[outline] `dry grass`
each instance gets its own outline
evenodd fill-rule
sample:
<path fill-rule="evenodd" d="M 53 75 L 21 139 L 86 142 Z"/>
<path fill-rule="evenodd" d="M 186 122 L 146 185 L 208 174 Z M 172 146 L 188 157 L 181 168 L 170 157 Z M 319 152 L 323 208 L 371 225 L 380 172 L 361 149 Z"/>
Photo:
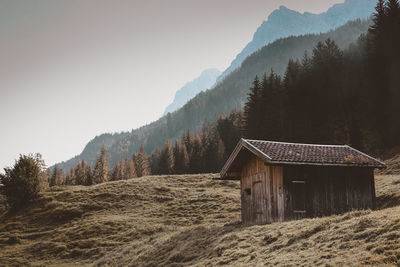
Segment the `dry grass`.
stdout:
<path fill-rule="evenodd" d="M 400 174 L 400 154 L 396 154 L 384 161 L 387 166 L 387 168 L 380 171 L 379 170 L 380 174 L 388 174 L 386 175 L 395 174 Z M 399 147 L 398 149 L 400 149 Z"/>
<path fill-rule="evenodd" d="M 375 177 L 377 201 L 377 205 L 378 209 L 381 209 L 389 207 L 400 206 L 400 175 L 376 175 Z"/>
<path fill-rule="evenodd" d="M 230 265 L 234 266 L 287 265 L 332 265 L 336 266 L 381 265 L 400 265 L 400 176 L 378 176 L 376 180 L 378 211 L 355 211 L 342 215 L 243 228 L 240 224 L 240 207 L 239 182 L 215 180 L 216 175 L 185 175 L 181 176 L 156 176 L 109 183 L 88 187 L 75 186 L 44 193 L 43 198 L 29 209 L 15 214 L 3 215 L 0 219 L 0 265 L 47 265 L 68 266 L 72 265 L 149 266 L 179 266 Z"/>

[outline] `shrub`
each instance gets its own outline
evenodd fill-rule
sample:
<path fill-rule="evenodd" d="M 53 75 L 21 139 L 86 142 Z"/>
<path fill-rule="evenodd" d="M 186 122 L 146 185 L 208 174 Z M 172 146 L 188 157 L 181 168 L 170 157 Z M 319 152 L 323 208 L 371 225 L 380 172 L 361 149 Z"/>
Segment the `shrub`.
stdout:
<path fill-rule="evenodd" d="M 40 190 L 40 168 L 34 158 L 29 156 L 21 155 L 18 160 L 17 160 L 12 168 L 4 168 L 5 174 L 0 174 L 0 178 L 1 186 L 0 191 L 6 198 L 7 203 L 9 207 L 14 208 L 20 207 L 37 198 Z"/>

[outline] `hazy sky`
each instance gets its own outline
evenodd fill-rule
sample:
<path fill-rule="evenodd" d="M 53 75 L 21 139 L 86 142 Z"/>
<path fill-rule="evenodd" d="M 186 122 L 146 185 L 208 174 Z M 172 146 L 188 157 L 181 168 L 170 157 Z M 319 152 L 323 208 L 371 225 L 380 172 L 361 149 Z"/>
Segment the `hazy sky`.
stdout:
<path fill-rule="evenodd" d="M 20 153 L 41 152 L 48 165 L 70 158 L 80 153 L 88 141 L 100 133 L 127 131 L 158 119 L 167 105 L 171 102 L 176 91 L 187 82 L 197 77 L 205 68 L 217 68 L 223 71 L 251 39 L 256 29 L 269 14 L 281 5 L 303 12 L 319 13 L 325 11 L 335 3 L 345 2 L 341 0 L 257 0 L 251 1 L 215 0 L 68 0 L 0 0 L 0 168 L 11 165 Z"/>

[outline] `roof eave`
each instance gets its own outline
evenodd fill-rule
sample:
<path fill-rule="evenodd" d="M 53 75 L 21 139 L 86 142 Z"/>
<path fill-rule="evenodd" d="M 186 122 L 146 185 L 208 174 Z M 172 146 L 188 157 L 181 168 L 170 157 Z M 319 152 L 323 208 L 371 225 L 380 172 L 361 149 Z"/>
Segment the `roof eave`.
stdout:
<path fill-rule="evenodd" d="M 301 165 L 316 166 L 347 167 L 368 168 L 372 168 L 383 169 L 388 167 L 384 163 L 364 153 L 349 146 L 345 145 L 351 149 L 363 155 L 377 163 L 375 164 L 364 164 L 366 165 L 358 164 L 345 164 L 325 163 L 305 162 L 275 161 L 269 156 L 255 146 L 251 144 L 248 140 L 241 138 L 222 169 L 220 173 L 221 177 L 225 177 L 232 164 L 239 153 L 243 147 L 250 151 L 255 155 L 263 159 L 266 163 L 276 165 Z"/>
<path fill-rule="evenodd" d="M 367 168 L 373 168 L 382 169 L 386 168 L 386 166 L 376 165 L 370 165 L 350 164 L 343 164 L 337 163 L 339 164 L 331 163 L 325 163 L 305 162 L 299 162 L 281 161 L 268 161 L 267 163 L 274 165 L 298 165 L 317 166 L 337 167 L 348 167 Z"/>
<path fill-rule="evenodd" d="M 241 138 L 240 140 L 226 162 L 222 169 L 220 173 L 221 178 L 225 177 L 228 171 L 236 157 L 239 153 L 240 151 L 243 147 L 245 148 L 257 156 L 263 159 L 267 162 L 271 162 L 271 158 L 263 152 L 256 147 L 251 144 L 245 139 Z"/>
<path fill-rule="evenodd" d="M 243 143 L 243 139 L 242 137 L 231 154 L 228 158 L 228 159 L 221 170 L 220 174 L 221 178 L 225 177 L 232 163 L 243 146 L 242 143 Z"/>

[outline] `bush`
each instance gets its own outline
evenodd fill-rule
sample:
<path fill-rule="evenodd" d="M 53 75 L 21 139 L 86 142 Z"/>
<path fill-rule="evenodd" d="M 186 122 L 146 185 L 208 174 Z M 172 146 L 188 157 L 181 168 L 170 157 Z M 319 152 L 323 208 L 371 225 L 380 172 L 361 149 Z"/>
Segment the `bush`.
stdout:
<path fill-rule="evenodd" d="M 1 186 L 0 191 L 6 198 L 7 204 L 12 208 L 16 208 L 25 205 L 31 201 L 37 198 L 40 190 L 39 181 L 40 183 L 40 168 L 34 158 L 29 156 L 20 155 L 13 168 L 4 168 L 5 174 L 0 174 L 0 178 Z"/>

